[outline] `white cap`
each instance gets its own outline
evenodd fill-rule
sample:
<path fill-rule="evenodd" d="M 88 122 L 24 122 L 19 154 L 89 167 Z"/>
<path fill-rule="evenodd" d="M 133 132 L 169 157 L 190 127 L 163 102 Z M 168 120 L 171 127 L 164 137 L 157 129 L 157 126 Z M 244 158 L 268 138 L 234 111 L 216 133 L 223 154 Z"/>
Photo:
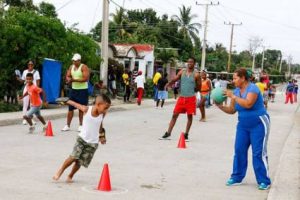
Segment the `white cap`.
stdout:
<path fill-rule="evenodd" d="M 72 58 L 73 61 L 76 61 L 81 60 L 81 55 L 77 53 L 75 53 Z"/>

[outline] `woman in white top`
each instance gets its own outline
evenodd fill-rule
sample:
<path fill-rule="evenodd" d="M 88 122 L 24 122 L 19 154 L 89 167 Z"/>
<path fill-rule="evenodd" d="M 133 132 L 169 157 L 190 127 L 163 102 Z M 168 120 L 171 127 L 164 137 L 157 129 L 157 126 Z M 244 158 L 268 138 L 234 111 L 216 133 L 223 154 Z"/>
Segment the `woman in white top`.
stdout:
<path fill-rule="evenodd" d="M 39 87 L 40 85 L 40 76 L 39 71 L 34 69 L 34 62 L 31 60 L 29 60 L 27 64 L 28 69 L 24 70 L 22 76 L 20 80 L 19 78 L 19 81 L 24 83 L 25 86 L 26 84 L 26 76 L 28 73 L 32 73 L 33 75 L 33 84 Z M 29 107 L 30 102 L 29 100 L 29 96 L 27 96 L 23 98 L 23 116 L 27 114 L 26 113 Z M 23 94 L 25 94 L 27 90 L 27 87 L 24 87 L 23 92 Z M 26 120 L 23 120 L 23 124 L 25 125 L 27 124 Z M 35 124 L 34 120 L 33 123 Z"/>

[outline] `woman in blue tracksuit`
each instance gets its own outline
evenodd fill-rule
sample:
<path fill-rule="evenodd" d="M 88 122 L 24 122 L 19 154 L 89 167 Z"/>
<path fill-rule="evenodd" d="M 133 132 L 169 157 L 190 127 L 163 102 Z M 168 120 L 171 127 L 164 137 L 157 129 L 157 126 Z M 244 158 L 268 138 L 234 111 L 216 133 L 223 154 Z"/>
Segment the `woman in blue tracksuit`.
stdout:
<path fill-rule="evenodd" d="M 224 92 L 227 97 L 231 98 L 231 102 L 229 106 L 223 106 L 222 104 L 218 104 L 219 108 L 226 113 L 233 114 L 237 111 L 238 113 L 238 121 L 235 141 L 234 154 L 233 171 L 230 178 L 225 185 L 229 186 L 241 184 L 246 174 L 248 161 L 248 151 L 250 144 L 252 148 L 253 164 L 255 174 L 258 185 L 258 189 L 263 190 L 269 189 L 271 182 L 269 176 L 268 163 L 267 148 L 268 134 L 269 136 L 270 118 L 265 109 L 262 96 L 257 86 L 249 81 L 253 73 L 245 68 L 241 68 L 236 70 L 233 76 L 233 82 L 236 87 L 235 91 L 227 90 Z"/>

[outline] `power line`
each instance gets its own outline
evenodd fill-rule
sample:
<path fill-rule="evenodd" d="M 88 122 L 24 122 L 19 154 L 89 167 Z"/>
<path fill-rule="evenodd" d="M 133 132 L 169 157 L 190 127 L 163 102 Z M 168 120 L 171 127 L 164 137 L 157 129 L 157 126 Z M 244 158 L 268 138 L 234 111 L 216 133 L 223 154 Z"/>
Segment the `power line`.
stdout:
<path fill-rule="evenodd" d="M 65 7 L 73 1 L 75 0 L 70 0 L 64 4 L 55 11 L 57 12 Z"/>
<path fill-rule="evenodd" d="M 90 27 L 91 30 L 94 25 L 96 14 L 98 10 L 100 2 L 101 1 L 97 1 L 97 4 L 94 14 L 91 25 L 91 29 Z"/>
<path fill-rule="evenodd" d="M 262 20 L 275 24 L 279 25 L 292 29 L 299 31 L 300 31 L 300 27 L 293 26 L 279 22 L 273 20 L 262 16 L 260 16 L 247 12 L 234 8 L 229 7 L 222 5 L 225 8 L 227 8 L 235 11 L 238 12 L 254 17 L 259 19 Z"/>

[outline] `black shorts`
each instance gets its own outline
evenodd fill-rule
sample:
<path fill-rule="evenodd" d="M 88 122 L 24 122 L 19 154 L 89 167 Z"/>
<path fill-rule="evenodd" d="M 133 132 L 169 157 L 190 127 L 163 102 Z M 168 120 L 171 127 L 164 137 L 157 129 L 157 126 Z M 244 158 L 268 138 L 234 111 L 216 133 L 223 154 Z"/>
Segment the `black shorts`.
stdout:
<path fill-rule="evenodd" d="M 88 105 L 88 89 L 72 89 L 70 93 L 70 100 L 71 100 L 82 105 Z M 70 105 L 69 106 L 69 111 L 75 110 L 76 108 Z"/>

